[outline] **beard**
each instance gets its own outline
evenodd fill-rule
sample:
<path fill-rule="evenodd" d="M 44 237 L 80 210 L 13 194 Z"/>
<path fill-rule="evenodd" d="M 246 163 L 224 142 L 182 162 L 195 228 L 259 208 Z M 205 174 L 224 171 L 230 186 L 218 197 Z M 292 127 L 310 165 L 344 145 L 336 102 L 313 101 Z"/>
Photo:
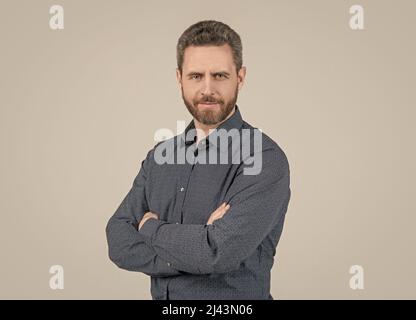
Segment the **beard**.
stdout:
<path fill-rule="evenodd" d="M 184 95 L 183 88 L 182 89 L 182 96 L 184 103 L 191 114 L 196 120 L 205 125 L 214 125 L 219 123 L 226 119 L 228 115 L 232 112 L 236 103 L 238 95 L 238 88 L 237 86 L 233 97 L 230 101 L 226 102 L 222 99 L 215 99 L 209 96 L 204 96 L 200 99 L 192 99 L 192 101 L 187 100 Z M 198 108 L 198 103 L 217 103 L 219 107 L 213 107 L 212 109 L 202 110 Z"/>

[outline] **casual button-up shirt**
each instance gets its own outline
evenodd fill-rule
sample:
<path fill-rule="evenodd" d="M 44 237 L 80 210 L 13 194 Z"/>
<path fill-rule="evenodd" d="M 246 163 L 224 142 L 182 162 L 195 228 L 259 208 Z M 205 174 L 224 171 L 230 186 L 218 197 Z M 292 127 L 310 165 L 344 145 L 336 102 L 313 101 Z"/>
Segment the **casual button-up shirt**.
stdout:
<path fill-rule="evenodd" d="M 183 133 L 155 145 L 147 154 L 129 192 L 108 222 L 106 229 L 110 258 L 119 268 L 143 273 L 151 277 L 151 294 L 153 299 L 274 299 L 270 293 L 271 272 L 291 193 L 289 182 L 289 165 L 284 152 L 272 139 L 243 120 L 237 104 L 232 116 L 216 128 L 243 135 L 243 131 L 250 131 L 251 156 L 258 155 L 261 159 L 261 170 L 255 174 L 247 174 L 244 170 L 253 166 L 241 156 L 241 161 L 231 161 L 231 155 L 241 149 L 230 142 L 224 146 L 210 138 L 211 133 L 197 144 L 193 119 Z M 183 150 L 195 156 L 192 161 L 181 161 L 161 163 L 160 156 L 173 150 L 176 156 Z M 198 156 L 209 154 L 210 148 L 216 148 L 218 157 L 227 150 L 228 161 L 202 162 Z M 224 202 L 230 204 L 230 209 L 219 219 L 208 225 L 209 216 Z M 148 211 L 158 214 L 158 219 L 149 218 L 138 231 L 138 223 Z M 257 150 L 253 145 L 255 129 L 260 132 L 261 148 Z M 162 146 L 166 149 L 164 153 L 158 149 Z"/>

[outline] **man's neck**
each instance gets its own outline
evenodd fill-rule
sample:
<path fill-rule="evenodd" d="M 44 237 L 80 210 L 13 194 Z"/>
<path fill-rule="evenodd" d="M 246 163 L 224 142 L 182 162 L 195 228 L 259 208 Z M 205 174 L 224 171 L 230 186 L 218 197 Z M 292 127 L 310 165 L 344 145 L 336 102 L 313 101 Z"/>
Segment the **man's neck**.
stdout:
<path fill-rule="evenodd" d="M 234 107 L 233 109 L 227 117 L 222 121 L 216 124 L 211 125 L 207 125 L 200 122 L 194 118 L 194 120 L 195 128 L 200 130 L 197 130 L 197 144 L 207 136 L 209 135 L 209 131 L 216 128 L 231 117 L 235 112 L 236 108 Z"/>

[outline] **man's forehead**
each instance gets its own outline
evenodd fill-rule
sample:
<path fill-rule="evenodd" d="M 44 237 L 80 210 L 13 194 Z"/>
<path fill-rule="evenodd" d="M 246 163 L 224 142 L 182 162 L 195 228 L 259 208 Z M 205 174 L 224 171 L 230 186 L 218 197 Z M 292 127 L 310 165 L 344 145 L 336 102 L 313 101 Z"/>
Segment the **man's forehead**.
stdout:
<path fill-rule="evenodd" d="M 233 58 L 232 51 L 228 44 L 220 46 L 191 46 L 185 49 L 184 58 L 183 69 L 190 70 L 196 72 L 203 72 L 207 70 L 214 72 L 221 70 L 226 70 L 231 71 L 233 68 Z"/>

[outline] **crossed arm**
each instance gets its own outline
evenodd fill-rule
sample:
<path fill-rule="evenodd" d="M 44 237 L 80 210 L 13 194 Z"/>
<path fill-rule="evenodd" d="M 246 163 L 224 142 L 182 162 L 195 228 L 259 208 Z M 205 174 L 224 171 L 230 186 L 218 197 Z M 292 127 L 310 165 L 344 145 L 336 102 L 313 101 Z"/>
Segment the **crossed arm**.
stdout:
<path fill-rule="evenodd" d="M 214 221 L 220 219 L 227 212 L 230 207 L 230 205 L 224 202 L 211 214 L 207 222 L 207 225 L 211 225 Z M 155 219 L 159 219 L 158 215 L 152 212 L 147 212 L 138 224 L 138 230 L 140 230 L 143 225 L 147 220 L 152 218 Z"/>
<path fill-rule="evenodd" d="M 172 224 L 158 219 L 157 215 L 149 211 L 144 188 L 148 170 L 150 152 L 144 161 L 131 189 L 115 213 L 110 219 L 106 229 L 110 259 L 119 267 L 127 270 L 142 272 L 148 275 L 160 277 L 180 275 L 188 273 L 197 274 L 223 273 L 238 269 L 240 264 L 253 253 L 274 226 L 284 218 L 290 197 L 289 180 L 289 169 L 286 157 L 276 153 L 275 148 L 263 152 L 263 165 L 261 173 L 255 176 L 243 175 L 243 167 L 238 172 L 233 183 L 227 193 L 225 201 L 229 207 L 220 206 L 211 216 L 205 225 Z"/>

